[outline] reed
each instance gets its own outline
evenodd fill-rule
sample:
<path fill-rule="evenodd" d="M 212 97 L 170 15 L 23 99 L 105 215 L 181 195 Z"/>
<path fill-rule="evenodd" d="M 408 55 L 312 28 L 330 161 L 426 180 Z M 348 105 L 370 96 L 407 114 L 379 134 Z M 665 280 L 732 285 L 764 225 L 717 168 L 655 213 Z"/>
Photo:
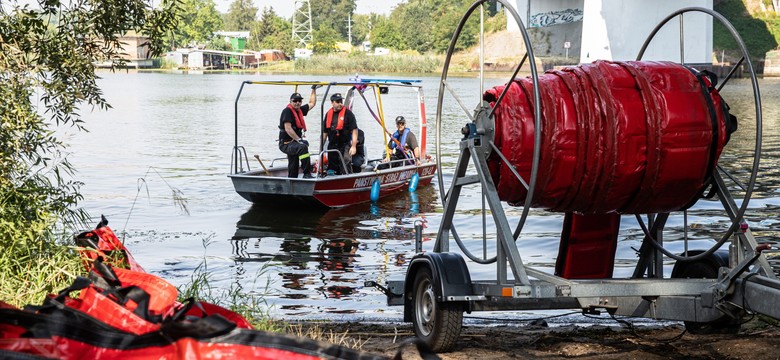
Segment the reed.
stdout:
<path fill-rule="evenodd" d="M 441 69 L 442 63 L 442 58 L 435 56 L 413 55 L 396 55 L 370 56 L 363 53 L 354 53 L 348 56 L 339 54 L 321 55 L 315 55 L 306 59 L 296 59 L 294 65 L 295 71 L 302 72 L 371 73 L 433 73 Z"/>
<path fill-rule="evenodd" d="M 368 342 L 368 339 L 364 339 L 359 336 L 356 338 L 347 331 L 341 332 L 335 332 L 332 330 L 326 330 L 316 324 L 305 326 L 302 324 L 288 324 L 285 330 L 288 334 L 290 334 L 301 337 L 306 337 L 317 341 L 321 341 L 335 344 L 341 346 L 359 350 Z"/>
<path fill-rule="evenodd" d="M 228 289 L 217 289 L 212 283 L 214 274 L 209 271 L 206 255 L 190 276 L 190 281 L 178 287 L 180 302 L 190 298 L 206 301 L 226 308 L 237 313 L 249 321 L 258 330 L 283 333 L 299 336 L 360 350 L 368 340 L 351 336 L 348 331 L 338 332 L 323 329 L 315 324 L 308 326 L 272 319 L 269 314 L 271 306 L 264 297 L 270 293 L 271 283 L 268 273 L 276 267 L 269 263 L 264 264 L 255 275 L 253 281 L 248 289 L 238 286 L 233 281 Z M 208 247 L 211 241 L 210 237 L 202 239 L 204 250 Z M 258 283 L 258 279 L 265 279 L 263 283 Z"/>
<path fill-rule="evenodd" d="M 273 265 L 266 263 L 256 273 L 249 289 L 242 288 L 232 281 L 229 288 L 216 288 L 212 283 L 215 275 L 209 271 L 207 258 L 204 253 L 203 259 L 190 276 L 190 281 L 178 287 L 180 302 L 190 298 L 206 301 L 225 308 L 237 313 L 249 321 L 256 329 L 274 332 L 284 332 L 285 326 L 283 322 L 272 319 L 269 315 L 270 306 L 265 299 L 265 295 L 270 293 L 270 277 L 266 276 L 269 270 L 273 269 Z M 207 237 L 201 240 L 205 251 L 211 242 L 211 237 Z M 258 279 L 265 279 L 264 283 L 258 285 Z"/>
<path fill-rule="evenodd" d="M 10 236 L 3 249 L 0 253 L 0 300 L 20 308 L 29 304 L 40 305 L 48 294 L 56 293 L 70 285 L 78 274 L 83 273 L 83 267 L 80 258 L 74 249 L 63 244 L 65 240 L 55 241 L 41 241 L 39 236 L 55 236 L 38 234 L 30 229 L 7 229 L 2 234 Z M 62 234 L 62 239 L 68 238 Z"/>

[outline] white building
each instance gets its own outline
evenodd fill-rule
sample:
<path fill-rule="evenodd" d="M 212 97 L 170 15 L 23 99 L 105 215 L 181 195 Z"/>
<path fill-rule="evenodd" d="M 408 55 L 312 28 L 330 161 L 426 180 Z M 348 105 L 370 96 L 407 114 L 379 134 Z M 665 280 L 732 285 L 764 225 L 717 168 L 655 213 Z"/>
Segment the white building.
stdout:
<path fill-rule="evenodd" d="M 656 25 L 674 11 L 688 7 L 714 8 L 712 0 L 657 0 L 653 1 L 633 0 L 512 0 L 513 4 L 530 35 L 535 55 L 564 56 L 567 50 L 570 57 L 579 58 L 580 63 L 591 62 L 599 59 L 608 60 L 634 60 L 646 39 Z M 648 60 L 667 60 L 695 64 L 708 64 L 712 62 L 712 17 L 703 13 L 686 13 L 683 18 L 684 41 L 682 47 L 685 59 L 681 59 L 680 33 L 679 17 L 671 20 L 656 36 L 648 48 L 643 59 Z M 520 31 L 515 21 L 509 16 L 509 31 Z"/>

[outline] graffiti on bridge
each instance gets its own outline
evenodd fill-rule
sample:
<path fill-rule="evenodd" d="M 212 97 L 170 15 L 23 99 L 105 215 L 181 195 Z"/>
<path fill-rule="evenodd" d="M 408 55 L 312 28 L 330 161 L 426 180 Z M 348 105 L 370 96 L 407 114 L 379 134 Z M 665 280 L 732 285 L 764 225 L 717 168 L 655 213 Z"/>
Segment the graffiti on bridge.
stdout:
<path fill-rule="evenodd" d="M 566 9 L 564 10 L 552 11 L 533 15 L 530 20 L 530 27 L 542 27 L 558 25 L 582 21 L 583 17 L 583 11 L 580 9 Z"/>

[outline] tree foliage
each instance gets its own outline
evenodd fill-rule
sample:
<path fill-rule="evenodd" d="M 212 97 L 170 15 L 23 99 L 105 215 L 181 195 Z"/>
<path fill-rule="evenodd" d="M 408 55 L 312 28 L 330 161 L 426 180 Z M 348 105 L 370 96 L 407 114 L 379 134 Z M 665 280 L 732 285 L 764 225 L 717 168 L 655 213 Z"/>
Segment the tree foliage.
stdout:
<path fill-rule="evenodd" d="M 255 22 L 258 10 L 257 6 L 254 6 L 252 0 L 233 0 L 225 17 L 224 28 L 228 31 L 249 31 Z"/>
<path fill-rule="evenodd" d="M 468 2 L 443 2 L 437 9 L 433 15 L 437 20 L 431 30 L 431 35 L 433 39 L 432 47 L 435 52 L 445 52 L 449 46 L 458 24 L 470 5 Z M 464 26 L 455 45 L 455 50 L 462 50 L 477 44 L 477 37 L 479 33 L 479 16 L 475 11 Z"/>
<path fill-rule="evenodd" d="M 377 18 L 384 18 L 380 15 L 372 13 L 368 15 L 362 14 L 354 14 L 352 18 L 353 22 L 353 26 L 352 30 L 353 34 L 353 45 L 358 45 L 367 40 L 371 29 L 373 25 L 372 19 Z"/>
<path fill-rule="evenodd" d="M 264 8 L 259 21 L 255 22 L 251 30 L 247 46 L 248 48 L 256 50 L 267 49 L 279 49 L 289 55 L 293 53 L 295 46 L 295 42 L 291 39 L 292 26 L 290 22 L 278 16 L 275 12 L 272 7 Z"/>
<path fill-rule="evenodd" d="M 382 47 L 394 49 L 404 49 L 403 42 L 400 31 L 395 23 L 385 19 L 381 19 L 374 25 L 371 33 L 373 41 L 372 42 L 372 46 L 377 47 Z"/>
<path fill-rule="evenodd" d="M 339 35 L 334 29 L 329 26 L 325 24 L 321 24 L 319 28 L 315 31 L 313 36 L 314 40 L 312 48 L 313 52 L 319 54 L 325 54 L 333 52 L 336 50 L 336 43 L 340 41 Z"/>
<path fill-rule="evenodd" d="M 202 44 L 208 41 L 213 37 L 213 33 L 221 29 L 223 24 L 222 18 L 216 7 L 214 0 L 183 0 L 181 3 L 180 18 L 181 20 L 178 27 L 173 30 L 173 36 L 171 40 L 171 48 L 180 47 L 189 45 Z"/>
<path fill-rule="evenodd" d="M 404 49 L 411 49 L 422 53 L 429 52 L 445 52 L 461 18 L 473 2 L 469 0 L 410 0 L 408 2 L 399 4 L 390 16 L 391 20 L 398 28 Z M 474 13 L 462 31 L 457 44 L 457 50 L 461 50 L 477 43 L 477 37 L 479 29 L 479 18 Z M 486 16 L 496 15 L 495 4 L 487 6 Z M 376 42 L 377 38 L 371 41 Z"/>
<path fill-rule="evenodd" d="M 326 28 L 332 29 L 336 34 L 339 42 L 347 40 L 347 22 L 350 14 L 353 14 L 356 7 L 356 0 L 310 0 L 311 13 L 312 17 L 312 28 L 315 29 L 315 33 Z M 315 36 L 314 41 L 321 42 Z"/>
<path fill-rule="evenodd" d="M 146 0 L 105 0 L 98 2 L 82 2 L 50 0 L 40 2 L 40 8 L 35 9 L 26 3 L 4 2 L 0 8 L 0 94 L 0 174 L 0 246 L 4 252 L 30 248 L 17 235 L 24 234 L 26 241 L 46 241 L 54 223 L 73 224 L 85 215 L 75 207 L 81 198 L 79 191 L 81 183 L 72 179 L 73 169 L 67 158 L 66 148 L 55 132 L 58 126 L 68 126 L 83 129 L 80 113 L 83 106 L 105 109 L 110 107 L 96 83 L 95 63 L 106 59 L 118 61 L 122 49 L 119 36 L 131 31 L 148 36 L 152 53 L 159 53 L 164 47 L 164 35 L 175 26 L 177 5 L 174 0 L 164 0 L 154 9 Z"/>
<path fill-rule="evenodd" d="M 432 50 L 434 41 L 433 35 L 431 31 L 434 25 L 434 18 L 430 15 L 437 12 L 436 8 L 437 4 L 433 1 L 411 0 L 407 3 L 399 4 L 390 16 L 392 22 L 398 24 L 400 35 L 405 48 L 412 49 L 422 53 Z M 378 41 L 373 39 L 372 42 Z"/>

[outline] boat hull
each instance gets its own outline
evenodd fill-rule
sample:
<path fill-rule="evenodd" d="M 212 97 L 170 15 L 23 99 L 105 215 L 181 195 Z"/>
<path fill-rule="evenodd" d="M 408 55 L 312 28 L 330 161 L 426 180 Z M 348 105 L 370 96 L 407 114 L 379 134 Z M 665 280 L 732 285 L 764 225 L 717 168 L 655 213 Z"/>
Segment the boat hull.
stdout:
<path fill-rule="evenodd" d="M 376 179 L 380 182 L 380 198 L 408 189 L 408 182 L 415 172 L 419 175 L 418 187 L 430 185 L 436 170 L 436 163 L 430 163 L 425 165 L 415 166 L 407 166 L 375 171 L 367 171 L 354 174 L 330 176 L 316 179 L 290 178 L 277 176 L 267 176 L 260 172 L 251 172 L 229 175 L 237 193 L 245 199 L 256 204 L 286 206 L 296 206 L 300 205 L 327 208 L 337 208 L 370 201 L 372 185 Z"/>

